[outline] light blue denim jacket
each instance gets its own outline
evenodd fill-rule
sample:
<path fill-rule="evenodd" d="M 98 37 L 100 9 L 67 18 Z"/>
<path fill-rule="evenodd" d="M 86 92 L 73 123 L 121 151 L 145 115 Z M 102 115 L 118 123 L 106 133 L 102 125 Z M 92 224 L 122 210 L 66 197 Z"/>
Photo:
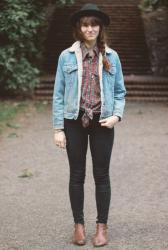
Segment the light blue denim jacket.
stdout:
<path fill-rule="evenodd" d="M 64 129 L 64 118 L 71 119 L 77 119 L 79 113 L 81 93 L 82 77 L 82 54 L 79 41 L 76 41 L 70 48 L 66 49 L 60 54 L 56 73 L 55 80 L 53 96 L 53 128 L 58 129 Z M 122 118 L 125 104 L 126 89 L 124 85 L 124 81 L 121 64 L 119 57 L 116 51 L 106 46 L 105 47 L 105 51 L 106 55 L 110 62 L 111 67 L 108 71 L 103 68 L 102 55 L 103 54 L 99 53 L 99 77 L 101 93 L 101 112 L 100 119 L 106 118 L 113 115 L 116 115 Z"/>

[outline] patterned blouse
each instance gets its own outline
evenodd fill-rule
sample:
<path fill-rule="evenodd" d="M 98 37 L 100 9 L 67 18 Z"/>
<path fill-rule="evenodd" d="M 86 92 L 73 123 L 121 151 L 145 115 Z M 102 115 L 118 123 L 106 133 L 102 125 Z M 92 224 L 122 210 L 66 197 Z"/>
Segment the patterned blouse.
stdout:
<path fill-rule="evenodd" d="M 82 56 L 83 62 L 83 70 L 82 81 L 81 92 L 80 109 L 85 111 L 84 115 L 82 117 L 82 123 L 85 128 L 89 125 L 89 119 L 93 119 L 93 113 L 100 113 L 101 111 L 101 101 L 100 92 L 99 75 L 98 71 L 99 59 L 99 50 L 96 44 L 91 51 L 86 47 L 84 43 L 81 43 Z"/>

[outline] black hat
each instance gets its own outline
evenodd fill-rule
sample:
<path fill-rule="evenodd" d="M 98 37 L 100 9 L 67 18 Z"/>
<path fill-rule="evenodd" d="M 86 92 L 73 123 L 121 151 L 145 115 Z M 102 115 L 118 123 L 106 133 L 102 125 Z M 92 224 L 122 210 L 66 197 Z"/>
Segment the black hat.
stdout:
<path fill-rule="evenodd" d="M 70 20 L 72 25 L 75 26 L 76 23 L 81 17 L 86 16 L 95 16 L 100 18 L 105 26 L 108 26 L 110 22 L 110 19 L 108 15 L 101 11 L 97 5 L 96 4 L 88 3 L 84 5 L 80 10 L 76 12 L 71 15 Z"/>

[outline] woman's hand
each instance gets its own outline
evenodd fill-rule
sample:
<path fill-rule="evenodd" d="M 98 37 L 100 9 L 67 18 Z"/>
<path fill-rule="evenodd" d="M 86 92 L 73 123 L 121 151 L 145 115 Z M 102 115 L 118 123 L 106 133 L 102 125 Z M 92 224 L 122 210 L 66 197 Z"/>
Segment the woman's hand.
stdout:
<path fill-rule="evenodd" d="M 104 126 L 108 128 L 113 128 L 114 125 L 119 121 L 119 117 L 114 115 L 115 116 L 111 116 L 107 118 L 103 119 L 99 121 L 101 124 L 101 126 Z"/>
<path fill-rule="evenodd" d="M 65 149 L 66 145 L 66 139 L 64 131 L 58 131 L 60 132 L 56 131 L 54 135 L 54 141 L 57 146 L 61 148 Z"/>

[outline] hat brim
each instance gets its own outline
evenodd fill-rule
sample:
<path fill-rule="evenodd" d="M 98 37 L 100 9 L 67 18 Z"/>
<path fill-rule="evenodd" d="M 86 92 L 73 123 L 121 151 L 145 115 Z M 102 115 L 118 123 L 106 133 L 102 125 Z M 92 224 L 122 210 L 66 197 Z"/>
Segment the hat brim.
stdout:
<path fill-rule="evenodd" d="M 110 23 L 110 19 L 108 15 L 101 11 L 93 10 L 80 10 L 82 11 L 75 12 L 75 13 L 71 15 L 70 20 L 71 24 L 74 26 L 75 26 L 77 21 L 82 17 L 87 16 L 95 16 L 100 18 L 105 26 L 108 26 Z"/>

